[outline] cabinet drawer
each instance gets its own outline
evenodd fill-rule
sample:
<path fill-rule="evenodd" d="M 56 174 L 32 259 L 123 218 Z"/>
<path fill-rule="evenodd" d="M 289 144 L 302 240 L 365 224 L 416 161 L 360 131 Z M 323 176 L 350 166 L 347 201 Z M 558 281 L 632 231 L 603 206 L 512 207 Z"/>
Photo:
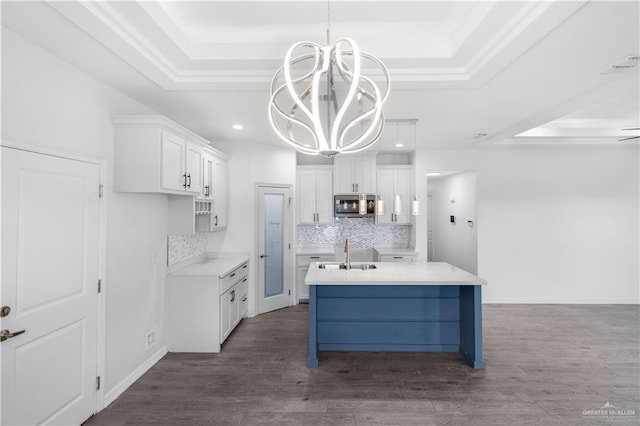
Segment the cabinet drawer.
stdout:
<path fill-rule="evenodd" d="M 304 266 L 307 267 L 313 262 L 330 262 L 335 260 L 335 255 L 297 255 L 297 266 L 300 267 Z"/>
<path fill-rule="evenodd" d="M 379 261 L 384 262 L 415 262 L 416 260 L 416 255 L 401 255 L 397 256 L 381 256 L 379 257 Z"/>
<path fill-rule="evenodd" d="M 220 293 L 222 294 L 230 288 L 236 283 L 247 277 L 248 268 L 248 264 L 244 263 L 226 275 L 220 278 Z"/>

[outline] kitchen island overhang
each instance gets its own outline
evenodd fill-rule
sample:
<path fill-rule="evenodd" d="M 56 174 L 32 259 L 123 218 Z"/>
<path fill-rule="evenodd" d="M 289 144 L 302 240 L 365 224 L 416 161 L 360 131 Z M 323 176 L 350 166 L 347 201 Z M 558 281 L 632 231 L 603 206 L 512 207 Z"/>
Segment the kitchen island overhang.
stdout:
<path fill-rule="evenodd" d="M 320 268 L 321 263 L 312 263 L 304 281 L 309 287 L 309 341 L 307 366 L 318 367 L 318 351 L 454 352 L 460 352 L 473 368 L 481 369 L 485 366 L 482 355 L 482 286 L 487 284 L 485 280 L 447 263 L 442 262 L 408 263 L 381 262 L 372 264 L 375 268 L 363 270 L 356 265 L 351 269 Z"/>

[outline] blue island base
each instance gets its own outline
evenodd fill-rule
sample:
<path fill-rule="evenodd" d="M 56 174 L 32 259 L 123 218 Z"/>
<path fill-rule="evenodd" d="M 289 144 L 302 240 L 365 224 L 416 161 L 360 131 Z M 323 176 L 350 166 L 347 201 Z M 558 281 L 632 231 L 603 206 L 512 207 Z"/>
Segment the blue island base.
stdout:
<path fill-rule="evenodd" d="M 318 367 L 318 351 L 433 352 L 460 352 L 473 368 L 480 369 L 485 367 L 482 357 L 482 333 L 481 286 L 477 285 L 309 285 L 309 342 L 307 366 Z"/>

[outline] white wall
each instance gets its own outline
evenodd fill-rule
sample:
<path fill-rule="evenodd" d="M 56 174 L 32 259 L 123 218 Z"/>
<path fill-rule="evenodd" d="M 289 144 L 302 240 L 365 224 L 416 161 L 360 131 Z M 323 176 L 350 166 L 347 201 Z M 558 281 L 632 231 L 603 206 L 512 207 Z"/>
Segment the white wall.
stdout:
<path fill-rule="evenodd" d="M 256 248 L 258 235 L 257 222 L 256 183 L 264 183 L 290 185 L 294 196 L 296 176 L 296 155 L 294 149 L 270 145 L 251 143 L 216 143 L 216 147 L 230 156 L 229 167 L 229 180 L 230 184 L 229 199 L 229 214 L 228 229 L 210 234 L 207 251 L 212 252 L 241 252 L 249 254 L 250 277 L 249 284 L 249 300 L 248 315 L 253 316 L 257 314 L 257 261 Z M 291 217 L 292 221 L 291 236 L 292 249 L 291 254 L 291 270 L 289 271 L 292 282 L 295 282 L 295 263 L 294 259 L 295 241 L 295 200 L 291 205 Z"/>
<path fill-rule="evenodd" d="M 104 160 L 107 177 L 105 184 L 105 201 L 107 209 L 106 271 L 102 271 L 106 301 L 106 364 L 105 385 L 107 396 L 125 379 L 148 361 L 166 342 L 163 322 L 164 300 L 163 296 L 166 256 L 167 198 L 161 195 L 116 194 L 112 192 L 111 166 L 113 146 L 113 129 L 109 118 L 110 114 L 152 114 L 147 108 L 94 79 L 4 28 L 2 35 L 2 136 L 58 152 Z M 145 346 L 146 332 L 156 328 L 157 344 L 147 350 Z M 157 257 L 158 263 L 151 265 L 152 255 Z"/>
<path fill-rule="evenodd" d="M 633 146 L 497 149 L 419 151 L 416 156 L 418 194 L 426 198 L 426 170 L 475 170 L 477 174 L 478 275 L 489 281 L 484 293 L 485 302 L 602 303 L 639 303 L 639 157 L 637 144 Z M 426 251 L 426 216 L 420 216 L 416 224 L 417 247 L 421 254 Z"/>
<path fill-rule="evenodd" d="M 428 192 L 432 197 L 433 208 L 432 229 L 434 248 L 434 261 L 442 261 L 450 263 L 473 274 L 477 274 L 477 251 L 476 214 L 476 173 L 465 171 L 441 176 L 436 178 L 428 177 L 427 182 Z M 450 218 L 453 214 L 455 222 L 451 223 Z M 472 221 L 471 226 L 467 221 Z"/>

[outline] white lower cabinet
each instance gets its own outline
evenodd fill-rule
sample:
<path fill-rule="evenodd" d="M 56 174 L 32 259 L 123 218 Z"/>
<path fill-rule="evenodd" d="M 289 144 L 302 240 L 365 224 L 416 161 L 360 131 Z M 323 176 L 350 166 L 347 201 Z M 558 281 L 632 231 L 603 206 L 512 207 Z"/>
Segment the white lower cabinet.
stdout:
<path fill-rule="evenodd" d="M 167 314 L 168 348 L 169 352 L 220 352 L 222 344 L 247 313 L 248 263 L 245 261 L 222 275 L 206 275 L 197 269 L 200 265 L 194 265 L 193 269 L 186 268 L 167 276 L 166 309 Z"/>
<path fill-rule="evenodd" d="M 374 248 L 374 257 L 376 262 L 416 262 L 418 254 L 414 249 L 408 249 L 399 248 L 395 249 L 391 248 Z"/>
<path fill-rule="evenodd" d="M 393 255 L 378 256 L 377 261 L 380 262 L 416 262 L 417 258 L 417 254 L 415 255 L 397 255 L 391 256 Z"/>
<path fill-rule="evenodd" d="M 305 283 L 305 279 L 309 266 L 313 262 L 332 262 L 336 259 L 334 254 L 321 254 L 317 255 L 305 254 L 297 254 L 296 265 L 296 277 L 297 295 L 298 301 L 308 301 L 309 295 L 308 288 Z"/>

